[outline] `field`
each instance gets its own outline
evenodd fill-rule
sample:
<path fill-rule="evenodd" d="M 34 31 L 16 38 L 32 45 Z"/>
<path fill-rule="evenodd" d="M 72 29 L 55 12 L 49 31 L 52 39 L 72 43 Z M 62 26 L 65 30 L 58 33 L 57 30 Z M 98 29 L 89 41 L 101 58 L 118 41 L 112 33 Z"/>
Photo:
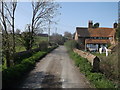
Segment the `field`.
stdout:
<path fill-rule="evenodd" d="M 47 41 L 49 39 L 46 37 L 36 36 L 35 38 L 35 42 L 33 48 L 31 49 L 37 48 L 40 42 L 43 41 Z M 16 52 L 19 52 L 27 50 L 25 48 L 19 40 L 19 37 L 17 37 L 16 42 Z"/>

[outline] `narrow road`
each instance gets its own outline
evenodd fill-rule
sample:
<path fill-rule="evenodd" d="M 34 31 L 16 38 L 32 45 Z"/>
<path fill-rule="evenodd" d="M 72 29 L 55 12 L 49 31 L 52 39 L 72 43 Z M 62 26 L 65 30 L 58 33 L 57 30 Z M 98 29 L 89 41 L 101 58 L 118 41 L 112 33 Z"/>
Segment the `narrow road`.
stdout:
<path fill-rule="evenodd" d="M 35 69 L 30 72 L 28 76 L 20 86 L 20 88 L 34 88 L 32 89 L 37 88 L 89 88 L 91 87 L 88 81 L 86 80 L 84 75 L 80 73 L 77 67 L 76 68 L 73 61 L 72 61 L 67 53 L 67 51 L 65 47 L 63 46 L 61 46 L 59 47 L 53 51 L 37 63 Z"/>

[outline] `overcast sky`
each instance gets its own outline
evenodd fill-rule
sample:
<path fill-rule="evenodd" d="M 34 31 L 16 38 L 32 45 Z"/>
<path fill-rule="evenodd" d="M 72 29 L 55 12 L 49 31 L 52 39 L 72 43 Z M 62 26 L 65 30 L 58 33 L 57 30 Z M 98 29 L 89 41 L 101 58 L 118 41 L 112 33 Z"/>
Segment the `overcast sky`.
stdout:
<path fill-rule="evenodd" d="M 82 27 L 86 27 L 88 26 L 88 22 L 89 20 L 93 20 L 94 23 L 98 22 L 100 23 L 100 27 L 112 27 L 114 22 L 118 19 L 118 3 L 116 2 L 59 2 L 59 3 L 62 8 L 59 9 L 59 13 L 60 11 L 61 15 L 57 16 L 56 19 L 58 22 L 58 24 L 56 25 L 52 25 L 51 28 L 51 33 L 54 33 L 57 26 L 57 32 L 61 34 L 62 34 L 66 31 L 68 31 L 72 33 L 74 33 L 77 26 Z M 32 13 L 31 6 L 30 2 L 19 2 L 17 8 L 16 13 L 15 24 L 16 28 L 20 28 L 18 29 L 24 30 L 26 24 L 29 24 L 31 21 L 31 17 Z"/>

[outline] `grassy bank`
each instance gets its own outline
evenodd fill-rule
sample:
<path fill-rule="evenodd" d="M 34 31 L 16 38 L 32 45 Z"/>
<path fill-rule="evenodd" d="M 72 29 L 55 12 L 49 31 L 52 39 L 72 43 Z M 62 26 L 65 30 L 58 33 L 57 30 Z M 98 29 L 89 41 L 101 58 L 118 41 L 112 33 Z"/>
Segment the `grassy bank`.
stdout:
<path fill-rule="evenodd" d="M 104 74 L 100 73 L 94 73 L 92 72 L 92 68 L 91 64 L 86 60 L 88 59 L 83 58 L 77 54 L 72 51 L 73 50 L 71 49 L 76 47 L 75 41 L 69 41 L 65 43 L 66 47 L 68 48 L 68 52 L 70 56 L 74 61 L 76 66 L 79 67 L 80 71 L 81 72 L 82 72 L 91 83 L 92 86 L 93 84 L 93 87 L 100 88 L 115 88 L 115 84 L 106 78 Z"/>
<path fill-rule="evenodd" d="M 105 74 L 97 73 L 90 72 L 92 71 L 92 67 L 91 64 L 86 60 L 88 59 L 83 58 L 77 54 L 71 51 L 72 52 L 69 52 L 70 57 L 74 60 L 76 66 L 79 67 L 81 73 L 82 72 L 92 84 L 93 85 L 97 88 L 113 88 L 116 86 L 103 75 Z"/>
<path fill-rule="evenodd" d="M 2 74 L 3 78 L 2 76 L 3 83 L 1 84 L 3 84 L 3 88 L 8 88 L 14 86 L 17 81 L 18 83 L 21 79 L 21 78 L 25 77 L 23 76 L 27 74 L 26 73 L 33 69 L 37 61 L 38 61 L 42 58 L 48 53 L 57 47 L 53 47 L 51 48 L 50 48 L 45 51 L 40 51 L 28 58 L 23 60 L 22 61 L 21 63 L 11 67 L 3 70 L 2 72 L 3 76 Z"/>

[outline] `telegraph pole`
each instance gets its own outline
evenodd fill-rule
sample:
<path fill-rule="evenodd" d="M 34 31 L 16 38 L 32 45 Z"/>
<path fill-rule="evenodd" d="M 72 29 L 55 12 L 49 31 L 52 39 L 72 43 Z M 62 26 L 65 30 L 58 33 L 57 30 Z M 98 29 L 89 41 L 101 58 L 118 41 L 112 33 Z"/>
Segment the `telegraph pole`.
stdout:
<path fill-rule="evenodd" d="M 48 35 L 48 42 L 50 42 L 50 27 L 51 21 L 49 19 L 49 24 Z"/>
<path fill-rule="evenodd" d="M 118 3 L 118 23 L 120 23 L 120 0 Z"/>
<path fill-rule="evenodd" d="M 55 29 L 55 34 L 57 34 L 57 26 Z"/>

